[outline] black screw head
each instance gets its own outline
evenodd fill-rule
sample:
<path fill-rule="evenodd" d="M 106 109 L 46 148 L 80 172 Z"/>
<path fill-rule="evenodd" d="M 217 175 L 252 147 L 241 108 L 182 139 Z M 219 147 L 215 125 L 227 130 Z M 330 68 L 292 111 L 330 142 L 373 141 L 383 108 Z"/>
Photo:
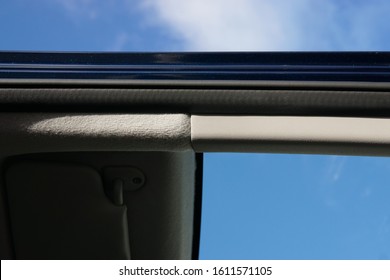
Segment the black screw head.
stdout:
<path fill-rule="evenodd" d="M 142 179 L 138 177 L 134 177 L 132 180 L 133 183 L 138 185 L 142 183 Z"/>

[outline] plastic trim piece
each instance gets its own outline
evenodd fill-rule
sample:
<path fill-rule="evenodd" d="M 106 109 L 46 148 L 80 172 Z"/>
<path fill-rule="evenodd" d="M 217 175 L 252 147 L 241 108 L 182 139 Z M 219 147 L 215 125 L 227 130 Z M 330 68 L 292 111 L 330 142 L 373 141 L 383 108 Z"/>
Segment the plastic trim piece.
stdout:
<path fill-rule="evenodd" d="M 191 131 L 192 144 L 196 152 L 254 152 L 277 153 L 297 153 L 330 154 L 371 155 L 390 155 L 390 119 L 368 118 L 307 117 L 271 117 L 249 116 L 207 116 L 193 115 L 191 119 Z"/>
<path fill-rule="evenodd" d="M 73 151 L 151 151 L 185 151 L 192 150 L 190 139 L 190 116 L 181 114 L 168 114 L 164 115 L 152 114 L 82 114 L 60 113 L 0 113 L 0 144 L 6 148 L 4 152 L 9 154 L 18 153 Z"/>
<path fill-rule="evenodd" d="M 50 111 L 81 112 L 97 112 L 156 113 L 213 114 L 252 115 L 338 116 L 390 116 L 390 89 L 343 90 L 323 89 L 176 89 L 142 89 L 110 88 L 0 88 L 0 109 L 4 111 L 25 111 L 46 112 Z"/>
<path fill-rule="evenodd" d="M 33 161 L 22 161 L 11 164 L 7 169 L 5 175 L 16 259 L 130 259 L 130 252 L 127 215 L 127 209 L 125 205 L 116 206 L 105 196 L 102 180 L 98 172 L 92 168 L 83 165 Z"/>

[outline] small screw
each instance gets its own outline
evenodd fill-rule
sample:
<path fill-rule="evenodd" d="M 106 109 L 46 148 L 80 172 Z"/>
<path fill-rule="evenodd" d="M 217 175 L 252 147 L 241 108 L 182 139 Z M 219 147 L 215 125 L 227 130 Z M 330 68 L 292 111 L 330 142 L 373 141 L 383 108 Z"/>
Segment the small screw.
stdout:
<path fill-rule="evenodd" d="M 138 185 L 139 184 L 143 183 L 142 182 L 142 179 L 138 177 L 134 177 L 132 180 L 133 183 Z"/>

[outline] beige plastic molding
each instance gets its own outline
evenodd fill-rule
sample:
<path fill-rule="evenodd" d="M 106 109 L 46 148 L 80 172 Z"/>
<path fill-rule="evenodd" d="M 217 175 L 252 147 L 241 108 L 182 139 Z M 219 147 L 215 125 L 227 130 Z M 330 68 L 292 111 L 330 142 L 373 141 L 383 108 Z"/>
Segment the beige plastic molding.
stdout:
<path fill-rule="evenodd" d="M 327 154 L 368 155 L 390 155 L 390 119 L 368 118 L 318 117 L 240 116 L 210 116 L 192 115 L 191 120 L 191 139 L 194 150 L 198 152 L 253 152 L 276 153 L 294 153 Z"/>

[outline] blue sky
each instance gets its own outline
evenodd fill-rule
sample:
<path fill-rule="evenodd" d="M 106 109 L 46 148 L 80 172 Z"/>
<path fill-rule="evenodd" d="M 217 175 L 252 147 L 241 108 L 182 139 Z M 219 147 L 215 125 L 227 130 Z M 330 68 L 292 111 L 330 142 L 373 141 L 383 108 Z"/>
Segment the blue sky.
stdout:
<path fill-rule="evenodd" d="M 271 1 L 251 0 L 193 0 L 146 0 L 142 1 L 130 0 L 39 0 L 32 1 L 20 0 L 7 1 L 1 1 L 0 17 L 1 49 L 38 50 L 137 51 L 182 51 L 233 50 L 237 51 L 250 50 L 254 51 L 279 50 L 388 50 L 390 43 L 387 39 L 390 29 L 387 18 L 390 11 L 390 4 L 385 0 L 330 0 L 326 1 L 310 0 L 275 0 Z"/>
<path fill-rule="evenodd" d="M 305 0 L 276 0 L 270 1 L 248 0 L 148 0 L 144 1 L 126 0 L 38 0 L 32 1 L 15 0 L 0 2 L 0 50 L 111 51 L 347 51 L 368 50 L 385 51 L 390 49 L 390 25 L 387 18 L 390 13 L 390 2 L 383 0 L 331 0 L 327 1 Z M 205 154 L 204 202 L 201 247 L 201 258 L 224 259 L 390 259 L 390 159 L 383 158 L 289 155 L 232 154 Z"/>

